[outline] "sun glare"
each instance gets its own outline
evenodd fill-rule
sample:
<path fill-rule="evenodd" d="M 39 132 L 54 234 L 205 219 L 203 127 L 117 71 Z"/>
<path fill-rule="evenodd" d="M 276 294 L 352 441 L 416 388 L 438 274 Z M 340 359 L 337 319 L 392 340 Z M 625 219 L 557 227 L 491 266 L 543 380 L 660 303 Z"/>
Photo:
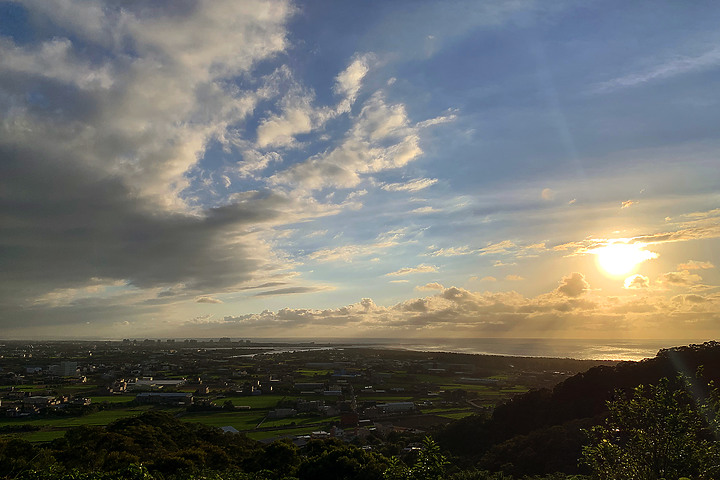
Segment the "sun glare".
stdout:
<path fill-rule="evenodd" d="M 642 249 L 647 245 L 643 244 L 637 244 L 615 243 L 596 249 L 592 252 L 597 256 L 596 260 L 599 267 L 607 273 L 614 276 L 624 275 L 629 273 L 639 264 L 647 260 L 657 258 L 659 254 Z"/>

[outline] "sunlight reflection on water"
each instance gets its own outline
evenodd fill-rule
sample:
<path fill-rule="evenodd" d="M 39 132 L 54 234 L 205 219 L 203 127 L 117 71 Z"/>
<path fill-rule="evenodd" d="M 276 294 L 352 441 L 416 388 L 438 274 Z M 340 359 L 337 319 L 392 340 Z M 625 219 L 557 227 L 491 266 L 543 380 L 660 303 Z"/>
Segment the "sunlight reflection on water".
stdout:
<path fill-rule="evenodd" d="M 439 351 L 476 354 L 519 356 L 607 360 L 636 361 L 655 356 L 660 349 L 702 342 L 701 341 L 665 340 L 586 340 L 564 339 L 530 339 L 464 338 L 462 339 L 371 339 L 347 341 L 360 346 L 372 346 L 384 348 L 395 348 L 420 351 Z"/>
<path fill-rule="evenodd" d="M 493 355 L 587 359 L 602 360 L 636 361 L 654 357 L 660 349 L 692 344 L 702 343 L 706 340 L 640 340 L 588 339 L 494 338 L 420 339 L 375 338 L 353 339 L 348 338 L 296 339 L 253 339 L 257 341 L 265 341 L 273 343 L 286 342 L 283 348 L 296 350 L 300 348 L 321 349 L 331 344 L 339 348 L 366 347 L 400 349 L 419 351 L 446 352 Z"/>

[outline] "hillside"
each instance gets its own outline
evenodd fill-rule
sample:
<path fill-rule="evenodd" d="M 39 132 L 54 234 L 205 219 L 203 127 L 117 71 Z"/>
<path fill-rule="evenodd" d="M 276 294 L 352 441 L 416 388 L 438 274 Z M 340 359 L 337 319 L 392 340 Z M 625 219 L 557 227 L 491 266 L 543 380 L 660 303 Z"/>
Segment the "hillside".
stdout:
<path fill-rule="evenodd" d="M 693 345 L 661 350 L 655 357 L 638 362 L 623 362 L 613 366 L 598 366 L 564 380 L 552 389 L 534 390 L 516 397 L 496 408 L 490 418 L 472 417 L 453 423 L 437 435 L 441 445 L 468 465 L 476 463 L 492 471 L 502 470 L 516 475 L 549 473 L 559 471 L 571 474 L 579 472 L 578 460 L 585 437 L 581 430 L 601 423 L 607 412 L 607 401 L 612 399 L 618 390 L 628 392 L 637 385 L 657 384 L 661 378 L 677 379 L 678 375 L 694 378 L 700 369 L 703 379 L 692 393 L 703 398 L 707 393 L 701 385 L 720 381 L 720 343 L 707 342 L 701 345 Z"/>

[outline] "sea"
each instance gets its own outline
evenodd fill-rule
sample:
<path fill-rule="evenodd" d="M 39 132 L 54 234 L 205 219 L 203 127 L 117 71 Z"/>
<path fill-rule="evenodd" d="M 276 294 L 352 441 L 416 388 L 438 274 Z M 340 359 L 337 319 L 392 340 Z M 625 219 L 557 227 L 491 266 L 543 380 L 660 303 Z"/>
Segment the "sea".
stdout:
<path fill-rule="evenodd" d="M 368 347 L 420 351 L 531 357 L 540 357 L 629 361 L 638 361 L 655 356 L 659 350 L 691 344 L 700 344 L 713 339 L 691 340 L 658 340 L 578 339 L 519 338 L 430 338 L 416 339 L 378 338 L 325 338 L 321 339 L 306 338 L 302 339 L 254 338 L 252 342 L 269 343 L 277 346 L 279 350 L 285 351 L 309 349 L 346 348 Z"/>

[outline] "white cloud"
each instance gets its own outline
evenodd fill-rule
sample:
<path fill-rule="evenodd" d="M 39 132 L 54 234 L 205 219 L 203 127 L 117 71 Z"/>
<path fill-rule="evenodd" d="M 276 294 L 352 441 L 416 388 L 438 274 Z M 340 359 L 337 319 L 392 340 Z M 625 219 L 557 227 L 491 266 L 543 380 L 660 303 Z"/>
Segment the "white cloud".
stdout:
<path fill-rule="evenodd" d="M 291 84 L 290 90 L 281 103 L 282 112 L 264 119 L 257 128 L 257 144 L 258 148 L 277 147 L 290 147 L 296 144 L 295 137 L 300 134 L 306 134 L 323 127 L 327 121 L 344 113 L 348 113 L 353 105 L 362 86 L 362 82 L 369 69 L 374 56 L 370 54 L 357 56 L 346 69 L 337 76 L 333 91 L 342 97 L 337 106 L 333 107 L 314 107 L 314 94 L 304 89 L 294 81 L 290 72 L 285 66 L 278 73 L 285 81 Z"/>
<path fill-rule="evenodd" d="M 355 101 L 362 84 L 362 81 L 370 69 L 370 64 L 375 57 L 371 54 L 366 54 L 358 57 L 342 72 L 336 78 L 336 82 L 333 89 L 335 93 L 344 97 L 337 108 L 337 112 L 347 112 Z"/>
<path fill-rule="evenodd" d="M 477 250 L 472 250 L 469 246 L 465 245 L 464 246 L 443 248 L 437 249 L 431 252 L 426 254 L 426 256 L 439 257 L 449 257 L 467 255 L 472 254 L 477 252 Z"/>
<path fill-rule="evenodd" d="M 284 24 L 293 10 L 286 1 L 249 1 L 243 3 L 226 0 L 198 3 L 195 8 L 166 11 L 160 6 L 149 16 L 143 8 L 130 4 L 121 9 L 103 2 L 50 1 L 30 3 L 30 14 L 38 19 L 38 25 L 50 29 L 60 26 L 60 30 L 50 30 L 54 38 L 36 46 L 19 47 L 6 38 L 0 46 L 8 60 L 0 64 L 0 72 L 12 70 L 26 79 L 5 91 L 5 99 L 15 98 L 14 102 L 25 103 L 27 90 L 33 85 L 53 109 L 63 112 L 62 121 L 54 122 L 56 117 L 33 113 L 31 109 L 15 110 L 16 119 L 5 133 L 13 143 L 29 144 L 54 156 L 66 156 L 85 168 L 92 168 L 121 179 L 131 193 L 158 208 L 173 211 L 189 210 L 180 194 L 189 184 L 186 174 L 201 158 L 209 141 L 223 136 L 229 126 L 245 118 L 263 94 L 258 91 L 242 91 L 228 86 L 227 78 L 248 71 L 255 63 L 283 51 L 286 45 Z M 42 77 L 90 90 L 85 95 L 70 95 L 53 85 L 39 87 L 32 79 Z M 78 35 L 88 44 L 76 44 L 57 33 Z M 92 19 L 91 26 L 79 25 L 80 19 Z M 90 52 L 109 52 L 99 59 Z M 95 95 L 92 90 L 102 88 L 102 95 Z M 41 140 L 34 132 L 43 131 Z"/>
<path fill-rule="evenodd" d="M 397 183 L 383 184 L 381 188 L 384 190 L 392 192 L 414 192 L 422 190 L 431 186 L 437 183 L 439 181 L 436 179 L 424 178 L 419 178 L 407 182 L 401 183 Z"/>
<path fill-rule="evenodd" d="M 649 68 L 642 72 L 633 73 L 609 80 L 595 85 L 592 90 L 597 93 L 603 93 L 613 91 L 619 89 L 632 87 L 644 84 L 653 81 L 658 81 L 684 74 L 702 71 L 720 65 L 720 48 L 715 47 L 698 55 L 679 55 L 665 60 Z"/>
<path fill-rule="evenodd" d="M 359 257 L 365 257 L 377 254 L 379 251 L 394 247 L 401 244 L 404 234 L 401 232 L 392 231 L 379 235 L 375 242 L 368 244 L 357 244 L 345 245 L 337 247 L 325 248 L 318 250 L 309 254 L 307 258 L 320 262 L 334 262 L 339 261 L 350 262 Z"/>
<path fill-rule="evenodd" d="M 507 253 L 517 247 L 514 242 L 509 240 L 505 240 L 497 243 L 487 245 L 479 250 L 479 255 L 500 254 Z"/>
<path fill-rule="evenodd" d="M 407 267 L 400 269 L 396 271 L 385 274 L 385 276 L 402 276 L 411 274 L 437 272 L 437 267 L 435 266 L 422 264 L 415 267 Z"/>
<path fill-rule="evenodd" d="M 430 119 L 417 123 L 416 126 L 418 128 L 425 128 L 446 123 L 452 122 L 457 118 L 457 114 L 449 114 L 451 115 L 442 116 Z"/>
<path fill-rule="evenodd" d="M 238 164 L 237 171 L 240 177 L 249 177 L 258 172 L 263 170 L 272 164 L 278 164 L 282 162 L 282 156 L 277 152 L 272 151 L 263 153 L 250 147 L 247 147 L 242 150 L 242 162 Z"/>
<path fill-rule="evenodd" d="M 326 187 L 349 188 L 356 186 L 361 182 L 361 175 L 399 168 L 416 159 L 422 152 L 419 146 L 419 136 L 418 129 L 410 126 L 404 105 L 400 104 L 388 105 L 382 94 L 376 93 L 364 103 L 360 113 L 345 137 L 337 147 L 312 157 L 272 176 L 270 182 L 277 185 L 290 185 L 298 189 L 312 191 Z"/>
<path fill-rule="evenodd" d="M 493 267 L 500 267 L 509 266 L 513 266 L 517 264 L 516 262 L 504 262 L 500 260 L 496 260 L 493 264 Z"/>
<path fill-rule="evenodd" d="M 410 213 L 415 214 L 425 214 L 436 213 L 440 211 L 440 210 L 433 208 L 435 207 L 428 206 L 424 206 L 426 207 L 420 207 L 412 210 Z"/>
<path fill-rule="evenodd" d="M 260 124 L 257 130 L 257 143 L 260 148 L 264 148 L 268 146 L 288 146 L 294 143 L 294 138 L 297 134 L 308 133 L 312 131 L 313 127 L 312 110 L 306 99 L 302 99 L 300 103 L 287 108 L 282 115 L 276 115 L 266 119 Z"/>
<path fill-rule="evenodd" d="M 42 43 L 38 46 L 24 47 L 14 45 L 8 38 L 0 38 L 0 49 L 3 53 L 3 59 L 0 71 L 18 73 L 35 77 L 42 77 L 66 84 L 70 84 L 82 89 L 94 90 L 107 89 L 113 86 L 113 76 L 110 64 L 106 63 L 96 66 L 89 61 L 81 58 L 76 55 L 71 41 L 64 38 L 56 38 Z"/>

